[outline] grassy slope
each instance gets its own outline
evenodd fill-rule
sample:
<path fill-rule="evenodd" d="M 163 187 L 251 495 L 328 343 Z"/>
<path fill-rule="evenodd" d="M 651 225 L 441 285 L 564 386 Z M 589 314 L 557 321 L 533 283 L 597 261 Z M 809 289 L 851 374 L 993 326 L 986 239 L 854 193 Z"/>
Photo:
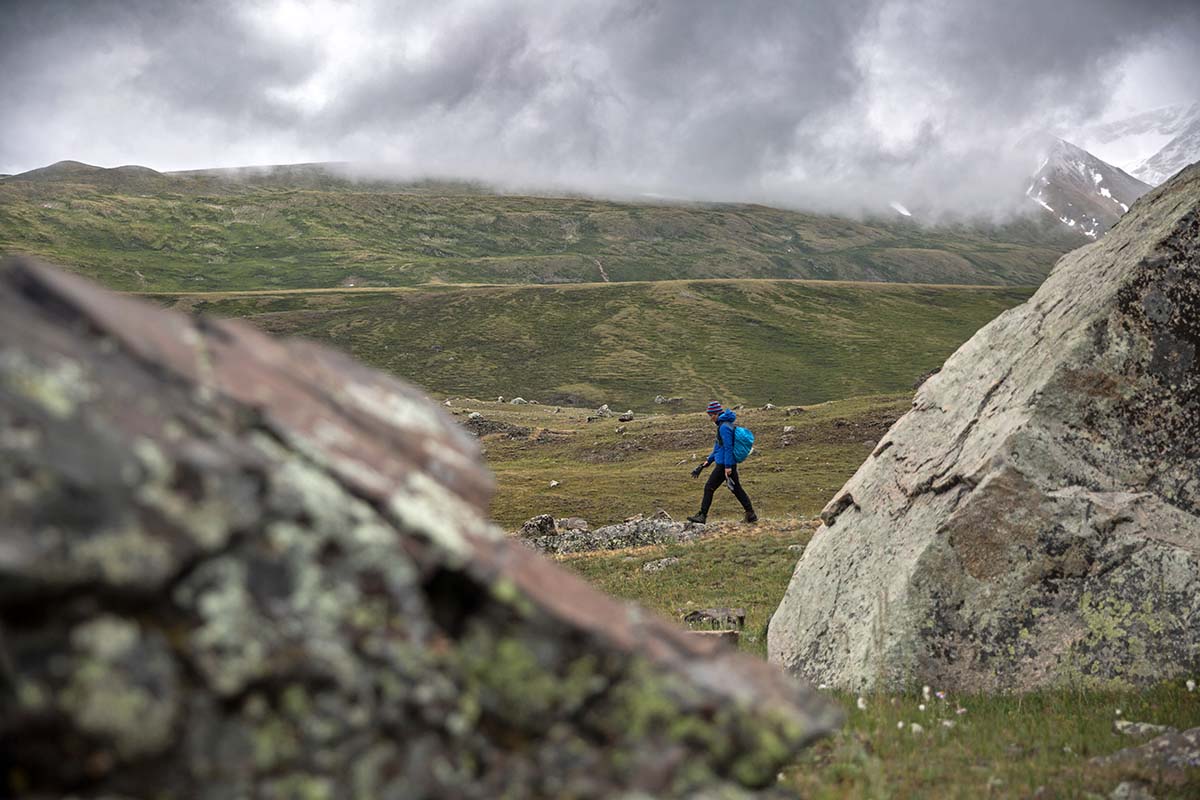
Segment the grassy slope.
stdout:
<path fill-rule="evenodd" d="M 388 292 L 159 298 L 162 302 L 207 313 L 243 317 L 272 332 L 304 335 L 338 345 L 367 362 L 417 382 L 432 391 L 481 397 L 518 396 L 553 403 L 569 402 L 572 395 L 593 406 L 605 401 L 615 408 L 649 409 L 656 395 L 679 396 L 692 406 L 717 396 L 728 403 L 811 403 L 855 395 L 908 390 L 916 377 L 938 365 L 981 325 L 1030 296 L 1029 289 L 944 287 L 889 284 L 835 284 L 768 281 L 690 281 L 547 287 L 504 287 L 437 289 Z"/>
<path fill-rule="evenodd" d="M 620 203 L 586 199 L 494 195 L 460 186 L 408 186 L 362 185 L 333 180 L 232 182 L 199 175 L 166 176 L 136 167 L 104 170 L 79 166 L 49 169 L 34 180 L 22 175 L 0 181 L 0 251 L 25 251 L 70 266 L 116 289 L 176 291 L 335 287 L 341 285 L 411 286 L 426 283 L 529 283 L 602 282 L 601 268 L 611 281 L 728 277 L 837 279 L 970 284 L 1037 285 L 1059 255 L 1080 243 L 1067 234 L 1029 222 L 987 231 L 966 228 L 926 230 L 902 220 L 858 222 L 757 206 Z"/>
<path fill-rule="evenodd" d="M 784 773 L 783 782 L 811 798 L 906 797 L 957 798 L 1034 796 L 1041 786 L 1043 797 L 1106 797 L 1120 780 L 1139 779 L 1151 784 L 1154 797 L 1195 797 L 1200 790 L 1200 768 L 1180 778 L 1128 767 L 1098 768 L 1087 760 L 1144 741 L 1114 734 L 1110 728 L 1119 708 L 1123 718 L 1188 728 L 1200 725 L 1200 696 L 1176 684 L 1147 691 L 1111 693 L 1064 689 L 1023 696 L 957 696 L 925 703 L 917 693 L 868 695 L 861 711 L 854 696 L 834 695 L 846 708 L 847 724 L 839 734 L 813 748 Z M 765 628 L 789 581 L 794 565 L 818 524 L 811 516 L 851 474 L 892 420 L 908 407 L 907 396 L 841 400 L 807 408 L 804 414 L 788 417 L 781 411 L 749 411 L 744 416 L 761 442 L 745 468 L 745 484 L 768 518 L 755 525 L 730 523 L 738 508 L 726 492 L 716 498 L 714 534 L 694 543 L 565 556 L 560 561 L 608 592 L 676 617 L 680 609 L 720 606 L 746 608 L 748 619 L 741 646 L 745 651 L 765 655 Z M 625 424 L 625 434 L 616 433 L 616 421 L 586 423 L 581 413 L 485 403 L 453 404 L 461 420 L 469 408 L 480 410 L 486 420 L 529 430 L 514 439 L 499 431 L 482 437 L 487 459 L 499 479 L 495 515 L 510 528 L 534 513 L 581 514 L 596 525 L 663 507 L 677 516 L 694 508 L 701 487 L 687 476 L 692 452 L 703 453 L 709 425 L 701 413 L 652 417 Z M 663 571 L 646 573 L 643 564 L 671 555 L 680 561 Z M 782 446 L 784 424 L 797 427 L 787 447 Z M 548 489 L 551 476 L 563 481 L 560 487 Z M 925 728 L 923 734 L 911 731 L 913 721 Z"/>

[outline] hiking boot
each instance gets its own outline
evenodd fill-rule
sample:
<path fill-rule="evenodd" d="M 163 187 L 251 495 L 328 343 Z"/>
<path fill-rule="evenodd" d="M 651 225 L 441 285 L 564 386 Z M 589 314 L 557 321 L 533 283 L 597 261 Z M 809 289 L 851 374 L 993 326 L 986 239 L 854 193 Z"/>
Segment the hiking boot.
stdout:
<path fill-rule="evenodd" d="M 689 522 L 700 524 L 706 524 L 707 515 L 703 513 L 698 513 L 687 518 Z"/>
<path fill-rule="evenodd" d="M 748 523 L 753 523 L 758 521 L 758 516 L 754 511 L 750 511 L 745 514 L 744 521 Z"/>

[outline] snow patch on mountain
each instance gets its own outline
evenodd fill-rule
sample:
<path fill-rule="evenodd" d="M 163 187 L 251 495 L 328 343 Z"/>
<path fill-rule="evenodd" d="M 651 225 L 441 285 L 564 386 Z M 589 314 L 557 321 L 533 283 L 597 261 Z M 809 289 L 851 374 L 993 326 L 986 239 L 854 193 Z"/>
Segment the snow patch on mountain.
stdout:
<path fill-rule="evenodd" d="M 1061 139 L 1047 136 L 1032 140 L 1039 155 L 1038 164 L 1024 195 L 1052 215 L 1059 223 L 1093 240 L 1103 234 L 1128 209 L 1130 204 L 1151 187 L 1085 150 Z"/>

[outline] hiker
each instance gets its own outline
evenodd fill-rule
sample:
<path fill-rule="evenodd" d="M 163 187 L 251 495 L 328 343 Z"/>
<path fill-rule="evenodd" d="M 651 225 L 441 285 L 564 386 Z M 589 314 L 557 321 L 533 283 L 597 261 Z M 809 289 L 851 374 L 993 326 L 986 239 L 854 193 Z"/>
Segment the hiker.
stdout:
<path fill-rule="evenodd" d="M 737 461 L 734 455 L 735 424 L 736 414 L 731 410 L 724 410 L 719 402 L 713 401 L 707 405 L 707 414 L 717 427 L 717 435 L 712 453 L 698 466 L 691 473 L 693 478 L 698 477 L 705 468 L 714 463 L 716 467 L 710 475 L 705 485 L 701 507 L 698 513 L 687 518 L 690 522 L 705 523 L 716 490 L 722 483 L 726 483 L 745 510 L 745 521 L 753 523 L 758 519 L 749 497 L 741 486 L 737 469 Z"/>

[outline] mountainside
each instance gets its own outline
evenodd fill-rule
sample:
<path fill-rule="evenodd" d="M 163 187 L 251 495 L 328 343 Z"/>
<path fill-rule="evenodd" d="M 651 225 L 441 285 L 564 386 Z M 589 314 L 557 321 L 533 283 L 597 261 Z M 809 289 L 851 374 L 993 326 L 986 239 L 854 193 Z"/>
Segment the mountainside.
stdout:
<path fill-rule="evenodd" d="M 117 289 L 178 291 L 419 285 L 429 283 L 558 283 L 707 278 L 798 278 L 931 283 L 1037 285 L 1058 256 L 1085 241 L 1076 232 L 1030 218 L 999 228 L 957 227 L 924 228 L 903 217 L 858 221 L 750 205 L 627 203 L 578 198 L 497 195 L 467 184 L 361 182 L 326 165 L 170 174 L 126 167 L 108 170 L 67 162 L 0 180 L 0 249 L 48 257 Z"/>
<path fill-rule="evenodd" d="M 1125 170 L 1135 177 L 1153 186 L 1159 185 L 1186 166 L 1200 159 L 1200 103 L 1167 106 L 1139 113 L 1121 120 L 1088 127 L 1073 133 L 1069 138 L 1098 157 Z"/>
<path fill-rule="evenodd" d="M 271 333 L 303 336 L 336 345 L 372 365 L 418 382 L 429 391 L 482 398 L 519 396 L 549 404 L 654 409 L 656 395 L 681 398 L 681 407 L 700 407 L 715 396 L 728 403 L 810 403 L 859 395 L 911 390 L 914 380 L 938 364 L 985 322 L 1027 298 L 1033 289 L 777 281 L 662 281 L 545 287 L 477 287 L 169 296 L 160 301 L 175 308 L 246 319 Z"/>
<path fill-rule="evenodd" d="M 1185 127 L 1158 152 L 1135 167 L 1132 172 L 1143 180 L 1152 185 L 1158 185 L 1169 179 L 1187 166 L 1200 160 L 1200 104 L 1193 107 L 1193 113 L 1189 124 Z"/>
<path fill-rule="evenodd" d="M 1092 125 L 1070 132 L 1065 137 L 1107 162 L 1132 173 L 1138 165 L 1154 155 L 1183 130 L 1200 112 L 1200 103 L 1190 105 L 1180 104 L 1143 111 L 1125 118 L 1105 123 Z"/>
<path fill-rule="evenodd" d="M 1128 209 L 1133 202 L 1151 187 L 1081 148 L 1056 137 L 1045 137 L 1039 144 L 1042 159 L 1026 191 L 1026 196 L 1040 205 L 1063 225 L 1093 239 L 1107 231 Z"/>

